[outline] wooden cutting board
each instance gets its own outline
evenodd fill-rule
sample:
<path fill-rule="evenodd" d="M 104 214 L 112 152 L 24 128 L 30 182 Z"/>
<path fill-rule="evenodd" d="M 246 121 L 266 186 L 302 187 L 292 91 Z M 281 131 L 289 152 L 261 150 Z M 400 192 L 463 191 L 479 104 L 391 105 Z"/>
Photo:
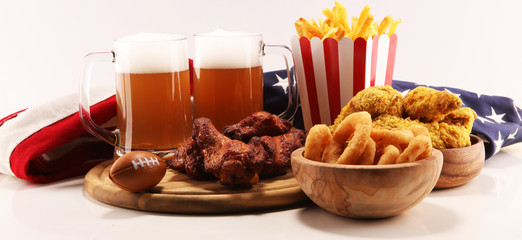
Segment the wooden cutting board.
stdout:
<path fill-rule="evenodd" d="M 131 193 L 120 189 L 112 183 L 108 177 L 113 161 L 109 160 L 96 166 L 87 173 L 84 180 L 84 185 L 88 193 L 94 198 L 102 202 L 121 207 L 139 210 L 172 213 L 229 213 L 273 209 L 288 206 L 308 201 L 307 197 L 301 190 L 290 169 L 286 175 L 268 179 L 262 179 L 259 183 L 248 189 L 234 189 L 223 186 L 216 181 L 200 181 L 192 180 L 182 173 L 168 169 L 165 176 L 159 184 L 147 192 Z"/>

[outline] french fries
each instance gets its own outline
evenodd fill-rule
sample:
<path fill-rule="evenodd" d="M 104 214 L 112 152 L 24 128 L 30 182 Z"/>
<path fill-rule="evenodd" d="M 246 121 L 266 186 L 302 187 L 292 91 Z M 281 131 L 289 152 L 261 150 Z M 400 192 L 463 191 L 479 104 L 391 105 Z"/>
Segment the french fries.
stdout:
<path fill-rule="evenodd" d="M 295 22 L 295 27 L 299 38 L 306 37 L 309 39 L 317 37 L 323 40 L 327 38 L 332 38 L 338 41 L 344 37 L 348 37 L 354 40 L 358 38 L 362 38 L 366 39 L 384 34 L 390 36 L 395 33 L 398 24 L 401 23 L 401 19 L 394 20 L 391 15 L 387 16 L 379 23 L 375 20 L 374 16 L 370 14 L 370 8 L 367 4 L 363 9 L 358 17 L 351 17 L 351 26 L 350 26 L 346 8 L 340 3 L 335 0 L 335 6 L 331 9 L 327 8 L 321 11 L 326 18 L 326 20 L 318 19 L 319 24 L 314 20 L 308 20 L 301 18 Z"/>

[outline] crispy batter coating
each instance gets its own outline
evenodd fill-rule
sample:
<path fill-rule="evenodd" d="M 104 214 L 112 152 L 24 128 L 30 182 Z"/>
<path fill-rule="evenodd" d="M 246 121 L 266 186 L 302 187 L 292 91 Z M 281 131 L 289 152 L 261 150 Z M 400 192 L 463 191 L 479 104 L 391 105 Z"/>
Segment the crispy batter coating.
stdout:
<path fill-rule="evenodd" d="M 458 122 L 456 124 L 445 122 L 436 122 L 424 123 L 417 120 L 412 120 L 409 118 L 404 119 L 399 117 L 388 115 L 381 115 L 373 120 L 373 125 L 378 127 L 401 128 L 408 128 L 413 125 L 420 125 L 426 127 L 429 131 L 431 140 L 434 148 L 440 149 L 451 148 L 456 148 L 468 146 L 471 144 L 470 139 L 471 128 L 467 128 L 473 123 L 474 117 L 468 120 L 472 123 L 465 124 Z M 464 111 L 469 113 L 469 110 L 464 110 Z"/>
<path fill-rule="evenodd" d="M 444 118 L 442 122 L 452 125 L 462 126 L 471 131 L 473 124 L 474 120 L 478 117 L 477 116 L 476 112 L 472 109 L 468 107 L 458 108 L 457 110 L 450 113 Z"/>
<path fill-rule="evenodd" d="M 401 117 L 403 114 L 403 99 L 401 94 L 396 90 L 389 86 L 376 86 L 374 87 L 366 88 L 355 95 L 343 109 L 336 119 L 334 125 L 330 126 L 330 129 L 333 133 L 337 127 L 343 120 L 345 118 L 352 113 L 366 111 L 374 118 L 382 114 L 387 114 Z"/>
<path fill-rule="evenodd" d="M 461 99 L 458 96 L 447 91 L 440 91 L 426 87 L 418 87 L 408 92 L 404 97 L 404 107 L 405 115 L 413 119 L 417 119 L 423 122 L 438 122 L 443 120 L 445 116 L 461 107 L 462 103 Z"/>
<path fill-rule="evenodd" d="M 412 90 L 402 98 L 399 92 L 388 86 L 377 86 L 375 87 L 370 87 L 361 91 L 355 96 L 350 101 L 343 109 L 335 121 L 334 125 L 330 126 L 330 131 L 334 132 L 343 119 L 352 113 L 357 112 L 366 111 L 370 113 L 375 126 L 398 128 L 407 128 L 412 125 L 420 125 L 426 127 L 429 131 L 433 146 L 438 149 L 463 147 L 471 145 L 469 135 L 472 129 L 473 123 L 477 116 L 474 110 L 467 107 L 461 108 L 462 102 L 458 96 L 447 91 L 440 91 L 427 87 L 418 87 Z"/>
<path fill-rule="evenodd" d="M 332 135 L 329 128 L 326 124 L 317 124 L 310 129 L 306 138 L 305 145 L 304 157 L 316 161 L 321 161 L 322 155 L 324 150 L 332 138 Z"/>

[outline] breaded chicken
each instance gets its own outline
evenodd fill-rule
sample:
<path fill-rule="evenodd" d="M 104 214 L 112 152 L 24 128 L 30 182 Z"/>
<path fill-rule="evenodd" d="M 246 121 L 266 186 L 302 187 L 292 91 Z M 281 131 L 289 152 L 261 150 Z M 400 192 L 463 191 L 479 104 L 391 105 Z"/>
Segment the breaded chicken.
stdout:
<path fill-rule="evenodd" d="M 396 90 L 389 86 L 376 86 L 367 88 L 357 93 L 341 111 L 334 123 L 334 125 L 330 126 L 330 129 L 333 133 L 337 127 L 346 117 L 352 113 L 363 111 L 366 111 L 374 118 L 382 114 L 387 114 L 399 117 L 402 117 L 403 113 L 403 99 L 401 94 Z"/>
<path fill-rule="evenodd" d="M 477 116 L 476 112 L 472 109 L 468 107 L 463 107 L 465 108 L 460 108 L 448 114 L 442 121 L 443 122 L 449 124 L 461 126 L 463 126 L 467 129 L 471 131 L 473 124 L 474 120 L 478 117 Z"/>
<path fill-rule="evenodd" d="M 439 149 L 452 148 L 456 148 L 468 146 L 471 144 L 470 139 L 471 127 L 476 115 L 471 114 L 475 112 L 470 109 L 462 109 L 464 110 L 456 111 L 466 116 L 475 116 L 467 119 L 467 122 L 463 121 L 434 122 L 424 123 L 417 120 L 412 120 L 409 118 L 404 119 L 402 118 L 390 115 L 381 115 L 373 120 L 373 126 L 395 128 L 407 128 L 413 125 L 420 125 L 426 127 L 429 132 L 433 147 Z"/>
<path fill-rule="evenodd" d="M 449 113 L 459 109 L 462 105 L 462 101 L 458 96 L 447 91 L 440 91 L 426 87 L 418 87 L 408 92 L 404 97 L 404 114 L 414 120 L 419 120 L 423 122 L 441 122 Z"/>

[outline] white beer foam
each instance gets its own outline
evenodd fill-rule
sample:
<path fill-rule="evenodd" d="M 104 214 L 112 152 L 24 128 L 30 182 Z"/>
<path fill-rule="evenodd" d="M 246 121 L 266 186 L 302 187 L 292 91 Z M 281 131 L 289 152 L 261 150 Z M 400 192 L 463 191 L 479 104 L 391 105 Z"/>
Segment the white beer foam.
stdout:
<path fill-rule="evenodd" d="M 242 32 L 230 32 L 219 29 L 213 32 L 198 34 L 194 36 L 195 46 L 195 51 L 194 68 L 201 68 L 224 69 L 237 68 L 245 68 L 261 66 L 261 60 L 262 36 L 258 34 Z"/>
<path fill-rule="evenodd" d="M 189 69 L 186 37 L 181 35 L 152 33 L 140 33 L 134 35 L 123 37 L 114 42 L 114 52 L 116 53 L 115 68 L 116 72 L 123 73 L 153 73 L 176 72 L 187 70 Z"/>

